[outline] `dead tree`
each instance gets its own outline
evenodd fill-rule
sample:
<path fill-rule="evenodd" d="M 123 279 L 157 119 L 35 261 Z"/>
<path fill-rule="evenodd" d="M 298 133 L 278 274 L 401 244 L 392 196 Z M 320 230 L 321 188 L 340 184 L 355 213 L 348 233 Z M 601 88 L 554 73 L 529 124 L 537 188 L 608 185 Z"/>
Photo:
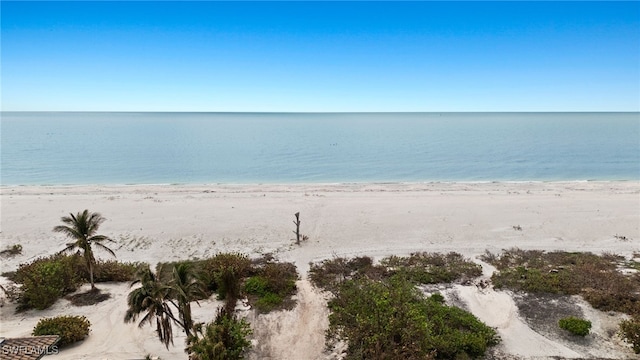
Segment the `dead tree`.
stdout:
<path fill-rule="evenodd" d="M 299 212 L 298 212 L 294 214 L 296 218 L 296 219 L 294 222 L 295 226 L 296 224 L 296 229 L 294 232 L 296 235 L 296 244 L 299 245 L 301 240 L 300 227 Z"/>

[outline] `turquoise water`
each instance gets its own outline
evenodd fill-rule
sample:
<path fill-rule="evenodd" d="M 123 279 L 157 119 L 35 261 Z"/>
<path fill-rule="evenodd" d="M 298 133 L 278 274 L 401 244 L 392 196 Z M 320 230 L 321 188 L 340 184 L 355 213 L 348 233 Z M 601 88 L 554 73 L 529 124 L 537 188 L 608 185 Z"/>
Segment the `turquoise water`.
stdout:
<path fill-rule="evenodd" d="M 339 114 L 249 113 L 29 113 L 3 112 L 1 126 L 1 185 L 59 184 L 258 183 L 351 182 L 500 181 L 615 180 L 640 180 L 640 113 L 361 113 Z"/>

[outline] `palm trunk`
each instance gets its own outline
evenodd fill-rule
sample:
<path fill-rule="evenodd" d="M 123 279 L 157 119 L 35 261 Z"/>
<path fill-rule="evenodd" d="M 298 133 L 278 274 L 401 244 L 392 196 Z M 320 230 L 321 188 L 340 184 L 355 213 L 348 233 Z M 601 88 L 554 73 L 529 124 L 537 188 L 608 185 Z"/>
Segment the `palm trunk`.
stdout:
<path fill-rule="evenodd" d="M 94 282 L 93 265 L 93 264 L 90 260 L 88 264 L 89 269 L 90 281 L 91 285 L 91 289 L 94 290 L 96 289 Z"/>

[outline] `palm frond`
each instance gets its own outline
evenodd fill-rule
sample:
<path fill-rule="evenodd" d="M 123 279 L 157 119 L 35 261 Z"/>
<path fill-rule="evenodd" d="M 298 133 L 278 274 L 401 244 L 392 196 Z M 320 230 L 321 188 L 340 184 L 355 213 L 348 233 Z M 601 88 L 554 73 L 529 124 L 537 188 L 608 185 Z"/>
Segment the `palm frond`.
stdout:
<path fill-rule="evenodd" d="M 97 247 L 108 252 L 115 257 L 117 257 L 116 256 L 115 252 L 106 246 L 98 242 L 97 242 L 93 244 L 97 245 L 95 246 Z"/>
<path fill-rule="evenodd" d="M 67 252 L 71 252 L 72 251 L 76 248 L 77 248 L 77 243 L 68 243 L 65 245 L 67 245 L 64 249 L 58 252 L 60 254 Z"/>
<path fill-rule="evenodd" d="M 107 241 L 115 243 L 115 241 L 108 237 L 104 235 L 93 235 L 87 240 L 93 242 L 98 242 Z"/>
<path fill-rule="evenodd" d="M 64 233 L 66 235 L 71 238 L 78 239 L 83 238 L 82 234 L 78 232 L 78 230 L 72 227 L 61 225 L 54 227 L 53 231 L 56 232 Z"/>

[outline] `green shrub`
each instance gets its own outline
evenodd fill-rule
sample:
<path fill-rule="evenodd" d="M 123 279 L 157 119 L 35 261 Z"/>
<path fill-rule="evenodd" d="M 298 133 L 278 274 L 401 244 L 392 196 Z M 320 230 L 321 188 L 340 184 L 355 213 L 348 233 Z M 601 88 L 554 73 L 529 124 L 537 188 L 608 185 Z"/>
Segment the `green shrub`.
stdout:
<path fill-rule="evenodd" d="M 27 264 L 21 264 L 12 276 L 12 280 L 22 285 L 17 298 L 19 311 L 34 308 L 41 310 L 50 307 L 58 298 L 75 291 L 83 283 L 89 281 L 89 273 L 83 257 L 77 253 L 70 255 L 60 254 L 39 258 Z M 112 260 L 108 261 L 97 261 L 94 270 L 94 282 L 121 281 L 133 281 L 136 271 L 144 264 L 136 263 L 125 263 Z"/>
<path fill-rule="evenodd" d="M 90 322 L 83 316 L 57 316 L 59 317 L 41 319 L 34 328 L 32 335 L 36 336 L 45 335 L 59 335 L 60 339 L 58 345 L 62 347 L 82 340 L 88 336 L 90 329 Z"/>
<path fill-rule="evenodd" d="M 445 300 L 443 296 L 439 293 L 433 293 L 428 299 L 442 304 L 445 303 Z"/>
<path fill-rule="evenodd" d="M 416 289 L 412 280 L 397 275 L 382 281 L 363 278 L 342 282 L 333 299 L 329 303 L 330 310 L 328 335 L 330 339 L 347 340 L 347 359 L 373 358 L 378 359 L 426 359 L 430 358 L 447 359 L 482 356 L 488 347 L 497 344 L 499 339 L 495 331 L 481 322 L 471 314 L 458 308 L 446 306 L 439 301 L 438 296 L 427 299 Z"/>
<path fill-rule="evenodd" d="M 413 253 L 407 257 L 390 256 L 381 260 L 380 264 L 390 270 L 392 274 L 400 272 L 405 272 L 410 279 L 417 283 L 425 284 L 442 283 L 448 283 L 460 280 L 462 281 L 480 276 L 482 272 L 481 266 L 466 259 L 459 253 L 452 252 L 445 254 L 420 252 L 422 253 Z"/>
<path fill-rule="evenodd" d="M 209 290 L 217 292 L 220 299 L 224 298 L 229 290 L 235 296 L 240 293 L 240 288 L 236 288 L 239 284 L 240 280 L 247 276 L 251 269 L 251 262 L 247 255 L 237 253 L 219 253 L 213 257 L 202 261 L 202 272 L 203 280 Z"/>
<path fill-rule="evenodd" d="M 124 282 L 133 281 L 137 272 L 148 264 L 144 263 L 127 263 L 114 260 L 98 260 L 94 267 L 94 282 Z M 88 280 L 88 271 L 84 278 Z"/>
<path fill-rule="evenodd" d="M 296 302 L 291 298 L 296 292 L 296 282 L 298 275 L 295 264 L 284 262 L 279 262 L 269 254 L 257 259 L 251 260 L 246 255 L 239 253 L 219 253 L 211 258 L 193 261 L 184 261 L 193 267 L 198 277 L 206 287 L 206 293 L 202 295 L 207 297 L 216 292 L 218 300 L 225 299 L 226 306 L 232 308 L 241 296 L 246 295 L 250 304 L 256 307 L 259 311 L 264 312 L 276 309 L 291 309 Z M 172 268 L 174 263 L 159 263 L 156 269 L 162 281 L 170 281 Z"/>
<path fill-rule="evenodd" d="M 574 317 L 569 317 L 563 318 L 559 320 L 559 327 L 566 330 L 575 335 L 582 336 L 586 336 L 589 332 L 592 325 L 590 321 Z"/>
<path fill-rule="evenodd" d="M 268 283 L 267 279 L 261 276 L 254 276 L 247 279 L 245 283 L 244 290 L 246 293 L 259 296 L 263 296 L 269 292 L 268 287 Z"/>
<path fill-rule="evenodd" d="M 256 274 L 246 280 L 243 289 L 250 303 L 256 307 L 259 312 L 266 312 L 278 309 L 291 309 L 295 303 L 291 297 L 297 292 L 295 282 L 298 276 L 295 266 L 291 263 L 283 263 L 275 262 L 271 259 L 252 269 L 252 272 Z"/>
<path fill-rule="evenodd" d="M 435 301 L 429 301 L 426 313 L 429 320 L 429 324 L 432 334 L 428 342 L 429 347 L 436 351 L 436 358 L 441 359 L 474 358 L 481 357 L 490 346 L 496 345 L 499 341 L 499 337 L 494 329 L 484 324 L 472 314 L 459 308 L 445 305 Z"/>
<path fill-rule="evenodd" d="M 80 260 L 78 255 L 56 255 L 45 258 L 39 258 L 28 264 L 21 264 L 15 274 L 15 281 L 22 285 L 18 299 L 18 309 L 23 310 L 31 308 L 35 308 L 40 310 L 45 309 L 52 305 L 58 298 L 64 295 L 75 291 L 82 282 L 82 280 L 75 271 L 75 266 Z"/>
<path fill-rule="evenodd" d="M 358 257 L 350 259 L 339 257 L 324 260 L 318 264 L 310 264 L 310 269 L 308 273 L 308 277 L 313 284 L 318 287 L 330 291 L 335 291 L 342 282 L 346 280 L 356 279 L 365 276 L 370 278 L 374 277 L 373 273 L 384 268 L 374 266 L 371 257 Z"/>
<path fill-rule="evenodd" d="M 348 342 L 347 359 L 385 358 L 428 359 L 433 357 L 427 343 L 430 333 L 424 303 L 420 301 L 420 296 L 412 284 L 406 281 L 393 281 L 389 284 L 364 278 L 343 281 L 335 293 L 335 297 L 328 304 L 330 310 L 329 321 L 328 338 Z"/>
<path fill-rule="evenodd" d="M 268 292 L 262 296 L 257 299 L 254 304 L 259 312 L 265 313 L 271 311 L 280 307 L 283 303 L 284 299 L 279 295 L 274 293 Z"/>
<path fill-rule="evenodd" d="M 273 263 L 267 263 L 259 272 L 260 275 L 267 280 L 268 290 L 271 292 L 285 296 L 287 295 L 291 295 L 296 291 L 295 281 L 297 280 L 298 276 L 295 265 L 290 263 L 271 262 Z"/>
<path fill-rule="evenodd" d="M 243 359 L 246 352 L 251 346 L 248 337 L 252 332 L 248 323 L 243 319 L 239 319 L 235 316 L 229 316 L 223 312 L 219 311 L 214 321 L 206 325 L 203 331 L 201 337 L 191 337 L 188 341 L 187 350 L 190 360 L 230 360 Z"/>
<path fill-rule="evenodd" d="M 620 333 L 623 339 L 628 343 L 632 345 L 633 349 L 636 354 L 640 354 L 640 317 L 632 319 L 623 321 L 619 324 L 620 329 Z"/>

